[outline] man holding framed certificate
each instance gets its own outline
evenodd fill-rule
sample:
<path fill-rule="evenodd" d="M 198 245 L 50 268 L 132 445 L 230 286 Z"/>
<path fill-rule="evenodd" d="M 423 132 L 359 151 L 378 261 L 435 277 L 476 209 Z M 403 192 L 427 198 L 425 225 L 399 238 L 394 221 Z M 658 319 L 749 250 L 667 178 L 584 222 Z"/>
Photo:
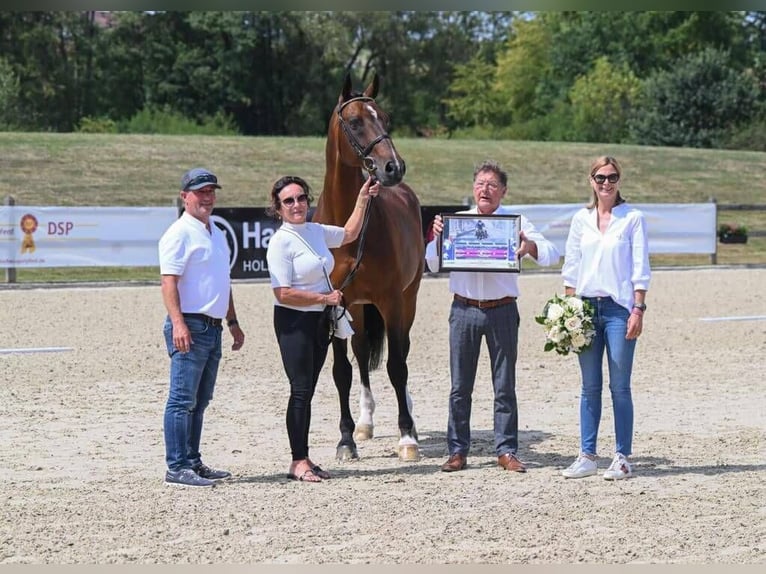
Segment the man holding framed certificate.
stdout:
<path fill-rule="evenodd" d="M 466 467 L 471 438 L 470 421 L 473 391 L 482 337 L 486 339 L 490 359 L 494 394 L 494 435 L 498 466 L 507 471 L 526 472 L 526 467 L 517 456 L 518 442 L 518 413 L 515 389 L 519 317 L 516 300 L 519 295 L 518 278 L 521 270 L 520 259 L 529 255 L 541 266 L 552 266 L 561 259 L 558 250 L 522 215 L 508 213 L 500 204 L 507 192 L 507 174 L 496 162 L 485 161 L 474 169 L 473 194 L 475 205 L 472 209 L 454 214 L 437 215 L 433 222 L 434 239 L 426 247 L 426 262 L 431 271 L 450 271 L 449 288 L 454 295 L 449 318 L 450 363 L 451 383 L 447 437 L 449 457 L 440 469 L 445 472 L 459 471 Z"/>

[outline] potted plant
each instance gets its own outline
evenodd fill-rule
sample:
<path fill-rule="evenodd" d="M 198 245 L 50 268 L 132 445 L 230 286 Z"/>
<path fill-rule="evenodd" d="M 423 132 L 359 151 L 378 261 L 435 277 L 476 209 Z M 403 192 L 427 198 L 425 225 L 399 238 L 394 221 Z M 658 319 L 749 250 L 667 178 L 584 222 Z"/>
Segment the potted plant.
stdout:
<path fill-rule="evenodd" d="M 719 225 L 718 236 L 721 243 L 747 243 L 747 228 L 743 225 L 725 224 L 727 223 Z"/>

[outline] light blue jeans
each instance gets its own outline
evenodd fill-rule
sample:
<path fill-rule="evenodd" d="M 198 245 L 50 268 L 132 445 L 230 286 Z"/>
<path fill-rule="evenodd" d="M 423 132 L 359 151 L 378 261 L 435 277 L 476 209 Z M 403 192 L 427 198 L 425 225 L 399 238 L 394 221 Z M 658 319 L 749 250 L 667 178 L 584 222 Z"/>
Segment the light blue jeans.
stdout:
<path fill-rule="evenodd" d="M 164 414 L 164 432 L 167 468 L 174 471 L 184 468 L 195 468 L 201 464 L 200 443 L 205 409 L 212 399 L 221 355 L 222 328 L 207 324 L 202 318 L 184 317 L 190 331 L 193 343 L 188 353 L 182 353 L 173 345 L 172 324 L 167 317 L 164 326 L 164 334 L 168 354 L 171 359 L 169 392 Z"/>
<path fill-rule="evenodd" d="M 615 433 L 615 451 L 628 457 L 632 452 L 632 441 L 634 412 L 630 384 L 636 339 L 629 340 L 625 339 L 629 311 L 608 297 L 583 298 L 594 306 L 594 325 L 596 334 L 590 347 L 579 355 L 582 383 L 580 406 L 580 416 L 581 452 L 595 456 L 597 452 L 597 441 L 602 405 L 603 372 L 602 367 L 604 353 L 606 349 L 609 375 L 609 387 L 612 399 Z"/>

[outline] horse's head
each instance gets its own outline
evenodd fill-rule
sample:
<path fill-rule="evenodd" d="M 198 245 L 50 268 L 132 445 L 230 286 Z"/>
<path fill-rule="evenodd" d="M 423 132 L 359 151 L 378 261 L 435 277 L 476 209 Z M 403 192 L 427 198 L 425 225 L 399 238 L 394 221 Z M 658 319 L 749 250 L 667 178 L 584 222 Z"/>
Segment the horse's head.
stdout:
<path fill-rule="evenodd" d="M 330 136 L 334 133 L 338 139 L 337 144 L 342 163 L 360 167 L 379 180 L 383 186 L 389 187 L 399 184 L 403 179 L 406 169 L 405 162 L 398 153 L 388 133 L 389 117 L 378 105 L 375 100 L 378 90 L 378 78 L 377 73 L 362 94 L 352 92 L 351 77 L 347 74 L 330 127 Z"/>

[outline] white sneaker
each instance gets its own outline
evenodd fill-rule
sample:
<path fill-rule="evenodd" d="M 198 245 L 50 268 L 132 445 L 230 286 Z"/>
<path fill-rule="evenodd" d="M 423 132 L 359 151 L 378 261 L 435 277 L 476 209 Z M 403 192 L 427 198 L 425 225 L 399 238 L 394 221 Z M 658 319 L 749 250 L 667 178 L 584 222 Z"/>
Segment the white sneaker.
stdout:
<path fill-rule="evenodd" d="M 598 472 L 596 460 L 590 458 L 581 453 L 573 463 L 567 468 L 561 471 L 562 476 L 566 478 L 580 478 L 594 475 Z"/>
<path fill-rule="evenodd" d="M 633 475 L 631 466 L 626 457 L 620 453 L 616 453 L 609 467 L 605 472 L 603 476 L 605 480 L 617 480 L 629 478 Z"/>

